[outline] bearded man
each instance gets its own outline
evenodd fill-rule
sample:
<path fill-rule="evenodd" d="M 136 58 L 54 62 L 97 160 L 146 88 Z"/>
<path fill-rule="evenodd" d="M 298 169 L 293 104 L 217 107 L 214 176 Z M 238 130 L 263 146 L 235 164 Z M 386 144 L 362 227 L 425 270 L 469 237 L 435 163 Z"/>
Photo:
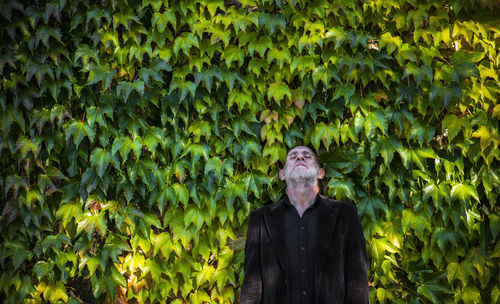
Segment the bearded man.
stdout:
<path fill-rule="evenodd" d="M 298 146 L 288 152 L 284 167 L 279 173 L 280 179 L 286 182 L 286 192 L 279 201 L 253 211 L 250 215 L 245 248 L 244 278 L 240 296 L 240 304 L 299 304 L 368 303 L 368 280 L 367 276 L 368 266 L 364 236 L 355 205 L 327 198 L 319 194 L 318 180 L 323 178 L 325 174 L 312 150 L 304 146 Z"/>

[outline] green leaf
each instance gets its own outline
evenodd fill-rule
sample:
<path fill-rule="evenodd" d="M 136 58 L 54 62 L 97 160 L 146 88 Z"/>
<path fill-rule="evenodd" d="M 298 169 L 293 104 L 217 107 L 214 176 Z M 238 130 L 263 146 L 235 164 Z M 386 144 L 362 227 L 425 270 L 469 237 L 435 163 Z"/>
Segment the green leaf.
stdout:
<path fill-rule="evenodd" d="M 377 288 L 377 298 L 380 303 L 386 303 L 386 300 L 390 300 L 393 299 L 393 295 L 392 294 L 389 290 L 382 288 Z"/>
<path fill-rule="evenodd" d="M 452 294 L 453 292 L 449 287 L 446 281 L 442 280 L 446 277 L 446 271 L 442 271 L 438 272 L 420 272 L 418 279 L 422 284 L 417 288 L 417 292 L 423 295 L 434 303 L 442 303 L 442 294 Z"/>
<path fill-rule="evenodd" d="M 500 119 L 500 104 L 498 104 L 494 106 L 492 110 L 492 118 L 496 118 L 497 120 Z"/>
<path fill-rule="evenodd" d="M 149 226 L 153 226 L 157 228 L 158 229 L 162 229 L 163 227 L 160 221 L 157 217 L 153 212 L 144 212 L 144 219 L 145 223 Z"/>
<path fill-rule="evenodd" d="M 277 14 L 273 16 L 270 15 L 266 13 L 259 13 L 258 18 L 258 26 L 260 27 L 264 26 L 269 32 L 270 35 L 272 35 L 277 27 L 279 27 L 284 31 L 286 28 L 286 20 L 284 15 L 282 14 Z"/>
<path fill-rule="evenodd" d="M 454 232 L 442 227 L 437 227 L 439 228 L 434 228 L 433 233 L 431 239 L 432 244 L 437 244 L 439 249 L 443 252 L 445 252 L 446 248 L 445 249 L 446 244 L 451 244 L 452 247 L 456 247 L 457 245 L 456 237 Z"/>
<path fill-rule="evenodd" d="M 205 265 L 196 275 L 196 282 L 199 289 L 201 287 L 203 283 L 212 281 L 211 280 L 211 278 L 215 271 L 215 270 L 212 266 L 208 265 Z"/>
<path fill-rule="evenodd" d="M 162 71 L 171 71 L 172 69 L 167 61 L 157 58 L 155 58 L 152 62 L 149 68 L 144 67 L 139 70 L 139 77 L 143 80 L 145 85 L 151 86 L 154 84 L 150 81 L 153 80 L 159 83 L 164 84 L 163 76 L 162 75 Z"/>
<path fill-rule="evenodd" d="M 204 170 L 204 174 L 206 175 L 210 172 L 212 171 L 216 177 L 218 177 L 219 183 L 222 179 L 224 173 L 223 162 L 220 158 L 211 158 L 206 162 Z"/>
<path fill-rule="evenodd" d="M 492 133 L 489 128 L 483 125 L 471 135 L 474 137 L 476 137 L 480 138 L 480 142 L 481 150 L 485 150 L 492 143 L 494 147 L 498 146 L 498 145 L 500 141 L 500 137 L 496 134 Z"/>
<path fill-rule="evenodd" d="M 424 148 L 420 148 L 416 150 L 416 153 L 419 157 L 426 158 L 438 159 L 439 158 L 436 154 L 432 148 L 426 147 Z"/>
<path fill-rule="evenodd" d="M 318 150 L 320 141 L 322 141 L 328 153 L 333 139 L 339 146 L 339 130 L 338 126 L 339 122 L 337 120 L 337 127 L 334 122 L 327 124 L 321 122 L 316 125 L 314 134 L 312 140 L 314 146 L 316 150 Z"/>
<path fill-rule="evenodd" d="M 366 197 L 362 199 L 361 199 L 358 204 L 358 209 L 360 212 L 360 217 L 362 217 L 366 214 L 368 214 L 373 221 L 375 222 L 377 218 L 378 210 L 387 211 L 387 207 L 380 198 L 376 197 Z"/>
<path fill-rule="evenodd" d="M 274 99 L 276 103 L 280 104 L 280 101 L 283 100 L 286 95 L 290 100 L 291 98 L 291 92 L 287 84 L 285 83 L 277 82 L 279 83 L 274 83 L 270 85 L 268 91 L 267 96 L 269 100 Z"/>
<path fill-rule="evenodd" d="M 398 252 L 398 249 L 385 238 L 373 238 L 371 244 L 370 249 L 371 247 L 371 254 L 372 258 L 374 258 L 377 263 L 377 264 L 381 262 L 384 257 L 386 251 L 388 251 L 392 253 Z"/>
<path fill-rule="evenodd" d="M 461 294 L 461 298 L 464 302 L 466 304 L 476 304 L 483 303 L 481 298 L 481 294 L 477 287 L 475 286 L 467 286 Z"/>
<path fill-rule="evenodd" d="M 475 62 L 480 61 L 484 56 L 484 52 L 470 52 L 459 50 L 461 51 L 454 52 L 450 59 L 457 74 L 464 77 L 472 77 L 479 78 L 480 74 Z"/>
<path fill-rule="evenodd" d="M 199 44 L 197 36 L 193 33 L 189 33 L 185 32 L 183 34 L 179 36 L 175 39 L 173 48 L 175 56 L 176 55 L 178 55 L 179 50 L 182 49 L 183 53 L 187 56 L 189 57 L 189 51 L 191 47 L 199 47 L 198 43 Z"/>
<path fill-rule="evenodd" d="M 248 51 L 250 55 L 250 56 L 254 56 L 254 52 L 257 51 L 259 54 L 263 59 L 265 54 L 268 49 L 272 48 L 273 45 L 271 39 L 267 36 L 263 35 L 259 35 L 255 40 L 251 40 L 249 44 L 248 45 Z"/>
<path fill-rule="evenodd" d="M 351 97 L 355 92 L 356 89 L 355 88 L 353 84 L 347 84 L 349 85 L 337 87 L 335 93 L 332 98 L 335 100 L 341 97 L 343 97 L 345 102 L 348 104 L 350 102 L 351 98 Z"/>
<path fill-rule="evenodd" d="M 423 201 L 426 202 L 430 198 L 428 197 L 432 197 L 434 204 L 436 205 L 438 204 L 439 190 L 438 186 L 435 185 L 431 183 L 432 184 L 427 185 L 423 190 L 424 192 Z"/>
<path fill-rule="evenodd" d="M 176 183 L 172 185 L 173 190 L 177 201 L 181 202 L 184 206 L 185 207 L 186 207 L 189 199 L 189 192 L 184 184 L 181 185 L 181 184 Z"/>
<path fill-rule="evenodd" d="M 90 157 L 90 161 L 93 167 L 96 167 L 98 176 L 102 178 L 111 160 L 111 156 L 109 152 L 101 148 L 95 148 L 91 153 Z"/>
<path fill-rule="evenodd" d="M 147 132 L 142 138 L 142 145 L 146 146 L 148 150 L 152 153 L 154 159 L 156 153 L 156 149 L 158 145 L 162 141 L 162 137 L 163 133 L 159 128 L 151 127 L 150 127 Z M 138 143 L 138 141 L 134 144 L 134 148 L 137 149 Z M 135 153 L 139 151 L 134 149 Z"/>
<path fill-rule="evenodd" d="M 342 45 L 343 42 L 348 39 L 348 37 L 346 33 L 342 27 L 338 26 L 331 28 L 325 35 L 325 39 L 329 39 L 331 38 L 335 43 L 335 49 Z"/>
<path fill-rule="evenodd" d="M 197 120 L 191 124 L 190 125 L 188 129 L 189 132 L 195 136 L 194 141 L 195 142 L 199 142 L 202 135 L 203 136 L 204 136 L 206 140 L 210 139 L 212 129 L 209 123 L 206 121 Z"/>
<path fill-rule="evenodd" d="M 497 241 L 497 242 L 494 249 L 492 251 L 490 255 L 490 258 L 500 258 L 500 242 Z"/>
<path fill-rule="evenodd" d="M 188 92 L 194 99 L 196 88 L 196 84 L 190 81 L 184 81 L 183 79 L 176 77 L 177 78 L 173 78 L 170 84 L 169 93 L 170 94 L 177 89 L 179 91 L 180 95 L 179 99 L 180 101 L 184 100 L 187 96 Z"/>
<path fill-rule="evenodd" d="M 473 267 L 471 263 L 467 261 L 463 261 L 459 263 L 453 262 L 449 264 L 448 263 L 447 270 L 448 274 L 447 275 L 450 284 L 453 284 L 453 282 L 456 278 L 462 282 L 462 286 L 467 286 L 468 282 L 468 277 L 470 277 L 474 278 L 475 272 Z"/>
<path fill-rule="evenodd" d="M 39 190 L 35 189 L 31 189 L 26 192 L 26 195 L 23 203 L 29 208 L 33 208 L 35 202 L 39 202 L 40 206 L 42 207 L 44 206 L 45 198 L 45 197 Z"/>
<path fill-rule="evenodd" d="M 411 140 L 415 138 L 417 138 L 418 141 L 421 146 L 426 142 L 430 142 L 432 139 L 435 133 L 435 128 L 431 125 L 425 124 L 423 125 L 419 122 L 415 122 L 417 123 L 412 124 L 412 127 L 409 133 L 408 139 Z"/>
<path fill-rule="evenodd" d="M 98 51 L 97 49 L 92 49 L 89 45 L 85 44 L 80 44 L 77 49 L 75 53 L 74 61 L 72 62 L 76 63 L 80 58 L 82 62 L 82 66 L 87 66 L 89 62 L 89 59 L 94 59 L 95 63 L 99 64 L 99 60 Z M 101 67 L 98 65 L 93 65 L 91 69 L 97 69 Z M 106 72 L 101 69 L 100 72 Z"/>
<path fill-rule="evenodd" d="M 106 223 L 106 219 L 103 212 L 99 212 L 98 214 L 93 214 L 90 212 L 85 212 L 78 223 L 77 229 L 77 233 L 81 233 L 84 229 L 90 239 L 96 229 L 100 232 L 101 235 L 106 235 L 106 230 L 107 226 Z"/>
<path fill-rule="evenodd" d="M 111 153 L 114 154 L 119 151 L 122 158 L 122 163 L 125 163 L 128 157 L 129 153 L 132 149 L 137 160 L 140 158 L 142 147 L 141 139 L 139 136 L 132 141 L 129 137 L 125 136 L 116 137 L 113 143 Z"/>
<path fill-rule="evenodd" d="M 289 51 L 285 49 L 286 50 L 282 50 L 275 48 L 271 48 L 267 53 L 267 60 L 268 64 L 271 64 L 275 59 L 279 65 L 280 69 L 282 69 L 285 63 L 290 64 L 291 62 L 291 55 Z"/>
<path fill-rule="evenodd" d="M 131 183 L 136 183 L 137 178 L 140 177 L 142 182 L 150 189 L 154 188 L 156 181 L 154 175 L 151 174 L 151 171 L 157 171 L 158 169 L 157 165 L 151 160 L 146 158 L 136 160 L 133 166 L 127 166 L 127 172 Z"/>
<path fill-rule="evenodd" d="M 478 202 L 480 202 L 478 194 L 475 188 L 470 185 L 466 184 L 459 183 L 459 184 L 454 185 L 451 190 L 451 197 L 454 199 L 458 199 L 464 202 L 467 202 L 471 196 Z"/>
<path fill-rule="evenodd" d="M 200 215 L 200 210 L 195 206 L 189 206 L 186 211 L 184 215 L 184 225 L 186 229 L 192 224 L 194 224 L 195 230 L 199 230 L 203 224 L 204 222 L 203 218 Z"/>
<path fill-rule="evenodd" d="M 85 85 L 89 86 L 98 82 L 103 82 L 102 85 L 102 89 L 103 91 L 107 90 L 110 86 L 113 79 L 116 75 L 117 71 L 113 69 L 110 69 L 108 65 L 102 66 L 94 64 L 90 64 L 88 68 L 90 72 L 87 80 L 87 84 Z"/>
<path fill-rule="evenodd" d="M 462 129 L 462 124 L 464 123 L 464 119 L 462 118 L 458 118 L 457 116 L 449 114 L 444 117 L 442 124 L 442 130 L 443 134 L 447 129 L 448 131 L 448 137 L 450 142 L 455 138 Z"/>
<path fill-rule="evenodd" d="M 394 152 L 396 151 L 391 142 L 385 137 L 380 137 L 379 140 L 379 144 L 378 148 L 381 156 L 382 156 L 387 167 L 388 167 L 391 162 L 393 158 Z"/>
<path fill-rule="evenodd" d="M 38 261 L 33 267 L 33 271 L 37 276 L 39 280 L 40 280 L 45 277 L 49 274 L 49 268 L 47 262 L 43 261 Z"/>
<path fill-rule="evenodd" d="M 243 64 L 245 57 L 244 58 L 245 53 L 237 47 L 233 45 L 231 45 L 226 48 L 221 56 L 221 59 L 225 61 L 227 68 L 231 68 L 232 62 L 236 61 L 238 62 L 238 66 L 240 66 Z M 251 65 L 249 65 L 249 69 L 251 69 Z"/>
<path fill-rule="evenodd" d="M 209 69 L 203 69 L 200 71 L 195 72 L 194 76 L 195 80 L 195 86 L 198 86 L 202 81 L 205 86 L 205 88 L 209 91 L 211 91 L 214 78 L 214 77 L 218 79 L 220 81 L 222 80 L 221 76 L 217 68 L 213 67 Z"/>
<path fill-rule="evenodd" d="M 314 70 L 314 69 L 316 65 L 313 57 L 311 56 L 296 56 L 298 57 L 294 57 L 290 66 L 290 72 L 293 73 L 296 69 L 299 73 L 303 74 L 307 71 L 310 70 Z"/>
<path fill-rule="evenodd" d="M 341 200 L 345 198 L 353 199 L 355 196 L 355 187 L 354 182 L 350 179 L 340 179 L 332 178 L 328 183 L 328 187 L 333 190 L 332 195 L 337 199 Z"/>
<path fill-rule="evenodd" d="M 148 273 L 150 273 L 153 280 L 158 282 L 161 281 L 161 275 L 167 271 L 162 267 L 161 263 L 157 262 L 156 259 L 147 259 L 145 263 L 143 272 L 141 276 L 141 277 L 145 277 Z"/>
<path fill-rule="evenodd" d="M 55 251 L 59 251 L 64 242 L 65 243 L 69 245 L 70 241 L 67 235 L 63 234 L 59 234 L 57 235 L 49 235 L 46 237 L 40 242 L 37 245 L 41 246 L 43 253 L 46 253 L 49 248 L 51 248 Z"/>
<path fill-rule="evenodd" d="M 384 112 L 380 111 L 381 110 L 377 110 L 373 112 L 369 112 L 365 119 L 364 126 L 366 135 L 369 139 L 372 138 L 375 130 L 378 127 L 382 133 L 382 134 L 386 134 L 388 126 L 388 123 L 385 115 Z"/>
<path fill-rule="evenodd" d="M 129 245 L 125 242 L 118 239 L 110 238 L 106 239 L 106 243 L 103 247 L 102 254 L 104 261 L 108 261 L 107 260 L 109 256 L 113 262 L 118 263 L 119 263 L 119 261 L 118 257 L 125 251 L 130 251 L 130 249 Z"/>
<path fill-rule="evenodd" d="M 114 283 L 120 286 L 125 288 L 127 287 L 127 283 L 124 277 L 118 270 L 115 265 L 111 265 L 113 266 L 110 266 L 112 279 L 113 279 Z"/>
<path fill-rule="evenodd" d="M 404 233 L 406 234 L 413 225 L 414 227 L 415 222 L 416 222 L 414 214 L 411 210 L 407 209 L 404 209 L 402 213 L 402 219 L 401 221 L 403 232 Z"/>
<path fill-rule="evenodd" d="M 256 141 L 252 140 L 244 140 L 241 145 L 235 149 L 236 155 L 241 154 L 241 157 L 245 165 L 246 167 L 248 163 L 252 152 L 256 155 L 261 155 L 261 147 Z"/>
<path fill-rule="evenodd" d="M 23 112 L 18 110 L 12 103 L 11 105 L 2 107 L 2 111 L 0 115 L 0 126 L 1 128 L 6 134 L 9 133 L 11 127 L 14 122 L 20 127 L 24 134 L 25 130 L 25 122 L 23 114 Z"/>
<path fill-rule="evenodd" d="M 156 236 L 154 244 L 154 248 L 153 253 L 155 257 L 160 250 L 164 257 L 168 259 L 171 251 L 172 251 L 172 238 L 170 234 L 166 232 L 163 232 Z"/>
<path fill-rule="evenodd" d="M 134 91 L 138 92 L 141 97 L 143 96 L 145 88 L 144 85 L 144 81 L 140 80 L 136 80 L 133 82 L 121 81 L 117 86 L 117 95 L 121 95 L 122 92 L 123 94 L 124 102 L 126 103 L 129 96 L 132 91 Z"/>
<path fill-rule="evenodd" d="M 31 140 L 24 136 L 20 137 L 19 137 L 16 143 L 16 150 L 18 150 L 21 152 L 21 156 L 20 160 L 25 159 L 28 155 L 29 151 L 30 153 L 31 151 L 32 157 L 37 157 L 40 150 L 38 145 L 32 140 Z"/>
<path fill-rule="evenodd" d="M 106 115 L 111 119 L 113 119 L 113 110 L 110 106 L 107 106 L 103 107 L 88 107 L 86 112 L 88 121 L 90 127 L 93 128 L 96 121 L 101 126 L 107 128 L 107 126 L 104 115 Z"/>
<path fill-rule="evenodd" d="M 2 245 L 3 253 L 2 259 L 10 257 L 12 258 L 12 263 L 15 268 L 19 268 L 26 260 L 31 261 L 33 254 L 28 248 L 25 243 L 18 241 L 13 242 L 7 241 Z"/>
<path fill-rule="evenodd" d="M 174 29 L 175 31 L 177 24 L 177 22 L 175 14 L 172 10 L 166 10 L 161 13 L 157 12 L 153 14 L 152 21 L 151 20 L 152 26 L 156 26 L 159 32 L 164 32 L 168 23 L 170 23 Z"/>
<path fill-rule="evenodd" d="M 263 185 L 265 184 L 269 185 L 270 184 L 270 180 L 268 176 L 258 171 L 255 172 L 245 172 L 243 175 L 242 180 L 243 178 L 243 183 L 246 187 L 246 191 L 249 192 L 253 192 L 254 194 L 257 198 L 261 198 L 261 194 L 263 189 Z"/>
<path fill-rule="evenodd" d="M 240 181 L 238 181 L 234 182 L 229 179 L 226 179 L 225 188 L 224 186 L 223 194 L 226 201 L 226 205 L 228 206 L 228 209 L 232 209 L 233 203 L 234 205 L 234 201 L 238 196 L 245 204 L 247 201 L 247 194 L 245 188 L 245 184 Z"/>
<path fill-rule="evenodd" d="M 286 150 L 283 146 L 278 144 L 279 143 L 273 143 L 271 146 L 267 145 L 264 148 L 262 154 L 263 157 L 270 156 L 270 164 L 272 164 L 276 162 L 281 159 L 285 159 L 286 155 Z"/>
<path fill-rule="evenodd" d="M 199 291 L 198 289 L 195 293 L 191 293 L 189 296 L 189 299 L 190 303 L 196 304 L 200 304 L 209 302 L 211 301 L 210 297 L 206 292 L 201 289 Z"/>
<path fill-rule="evenodd" d="M 57 284 L 51 285 L 46 286 L 43 292 L 43 296 L 45 300 L 49 301 L 51 303 L 58 303 L 61 299 L 64 303 L 68 301 L 68 296 L 64 285 L 63 282 L 58 282 Z"/>
<path fill-rule="evenodd" d="M 73 139 L 73 141 L 77 148 L 82 141 L 85 136 L 87 136 L 92 144 L 95 134 L 92 128 L 86 123 L 77 121 L 73 121 L 66 126 L 66 140 L 68 141 L 71 136 Z"/>
<path fill-rule="evenodd" d="M 391 33 L 387 32 L 380 37 L 380 48 L 385 47 L 386 47 L 387 51 L 389 55 L 393 53 L 396 49 L 400 49 L 403 45 L 402 39 L 401 38 L 396 36 L 392 36 Z"/>

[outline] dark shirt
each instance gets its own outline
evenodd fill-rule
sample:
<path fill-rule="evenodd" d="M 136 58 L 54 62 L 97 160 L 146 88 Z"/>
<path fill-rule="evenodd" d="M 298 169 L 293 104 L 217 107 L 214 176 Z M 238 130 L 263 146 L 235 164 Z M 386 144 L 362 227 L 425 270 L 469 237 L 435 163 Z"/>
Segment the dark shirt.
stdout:
<path fill-rule="evenodd" d="M 285 245 L 287 249 L 289 276 L 288 278 L 291 297 L 291 304 L 305 304 L 312 303 L 314 298 L 314 260 L 316 253 L 316 246 L 317 206 L 319 198 L 319 193 L 313 203 L 303 214 L 301 218 L 296 209 L 290 202 L 286 193 L 284 196 L 284 202 L 287 207 L 284 224 L 285 232 Z"/>

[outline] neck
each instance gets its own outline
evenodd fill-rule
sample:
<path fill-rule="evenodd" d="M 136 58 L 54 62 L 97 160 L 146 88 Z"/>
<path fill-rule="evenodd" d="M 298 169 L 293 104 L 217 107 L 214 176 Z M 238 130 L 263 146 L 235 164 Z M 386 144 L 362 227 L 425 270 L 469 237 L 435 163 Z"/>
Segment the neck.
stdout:
<path fill-rule="evenodd" d="M 313 204 L 316 197 L 319 192 L 319 187 L 316 183 L 311 185 L 295 185 L 291 188 L 290 185 L 287 185 L 286 192 L 291 204 L 296 208 L 301 217 L 305 210 Z"/>

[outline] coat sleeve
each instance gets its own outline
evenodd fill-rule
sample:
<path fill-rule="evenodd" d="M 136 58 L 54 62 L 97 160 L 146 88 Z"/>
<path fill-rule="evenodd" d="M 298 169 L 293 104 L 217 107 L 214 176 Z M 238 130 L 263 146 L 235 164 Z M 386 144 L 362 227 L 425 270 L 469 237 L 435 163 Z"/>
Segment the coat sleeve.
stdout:
<path fill-rule="evenodd" d="M 360 304 L 369 303 L 368 286 L 368 263 L 365 240 L 360 220 L 356 208 L 353 208 L 350 218 L 349 229 L 346 242 L 347 246 L 345 260 L 345 276 L 346 292 L 345 303 Z"/>
<path fill-rule="evenodd" d="M 260 238 L 261 220 L 259 214 L 254 211 L 250 215 L 245 246 L 244 277 L 243 283 L 241 289 L 240 300 L 240 304 L 260 304 L 262 301 L 262 280 L 260 252 Z"/>

